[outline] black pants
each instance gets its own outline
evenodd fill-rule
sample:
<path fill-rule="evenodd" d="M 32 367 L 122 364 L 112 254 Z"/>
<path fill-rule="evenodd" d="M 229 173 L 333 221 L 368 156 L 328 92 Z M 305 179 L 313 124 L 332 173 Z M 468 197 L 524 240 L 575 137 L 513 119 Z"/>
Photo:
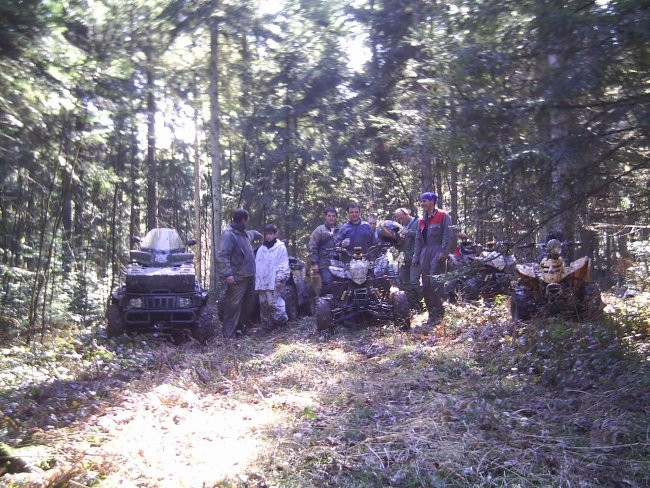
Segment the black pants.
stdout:
<path fill-rule="evenodd" d="M 320 295 L 324 296 L 328 294 L 332 294 L 333 276 L 328 266 L 324 268 L 320 268 L 319 271 L 321 278 L 321 284 Z"/>
<path fill-rule="evenodd" d="M 248 318 L 250 312 L 253 307 L 255 278 L 252 276 L 237 279 L 236 283 L 232 285 L 227 285 L 226 292 L 223 302 L 223 321 L 222 328 L 223 336 L 227 338 L 233 338 L 237 336 L 237 329 L 241 328 Z"/>

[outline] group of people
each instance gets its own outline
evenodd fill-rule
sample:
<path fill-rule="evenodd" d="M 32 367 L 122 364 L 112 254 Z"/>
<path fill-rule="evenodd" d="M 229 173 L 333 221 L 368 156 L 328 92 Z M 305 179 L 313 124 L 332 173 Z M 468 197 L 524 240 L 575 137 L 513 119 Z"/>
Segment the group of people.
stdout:
<path fill-rule="evenodd" d="M 277 239 L 278 229 L 274 224 L 267 224 L 264 229 L 263 242 L 255 253 L 252 246 L 253 240 L 259 237 L 259 233 L 246 230 L 249 219 L 249 213 L 243 209 L 234 210 L 232 221 L 222 234 L 217 259 L 217 270 L 226 287 L 222 303 L 223 316 L 222 330 L 225 338 L 234 338 L 244 333 L 244 325 L 253 306 L 254 291 L 258 292 L 259 299 L 261 328 L 268 330 L 286 324 L 288 320 L 285 304 L 281 293 L 290 274 L 288 254 L 284 243 Z"/>
<path fill-rule="evenodd" d="M 288 319 L 281 293 L 290 274 L 288 255 L 285 244 L 277 239 L 278 228 L 270 223 L 264 228 L 263 243 L 255 254 L 252 245 L 254 234 L 246 229 L 250 217 L 246 210 L 238 209 L 233 212 L 232 222 L 223 233 L 217 257 L 217 270 L 226 287 L 223 303 L 223 335 L 231 339 L 242 333 L 248 312 L 253 308 L 254 291 L 258 291 L 260 306 L 260 322 L 263 329 L 270 330 L 286 323 Z M 428 326 L 438 325 L 444 316 L 443 299 L 444 284 L 435 277 L 445 271 L 445 263 L 451 247 L 451 220 L 448 214 L 437 207 L 438 196 L 431 191 L 421 195 L 422 218 L 412 216 L 408 208 L 398 208 L 394 213 L 395 220 L 401 225 L 399 281 L 408 298 L 411 309 L 421 311 L 423 298 L 428 315 Z M 308 247 L 311 270 L 321 276 L 321 296 L 332 294 L 333 277 L 330 268 L 332 248 L 339 247 L 350 249 L 360 248 L 365 253 L 378 240 L 377 217 L 372 214 L 364 221 L 359 203 L 352 201 L 347 204 L 347 221 L 339 227 L 337 211 L 332 207 L 326 209 L 324 222 L 311 233 Z"/>
<path fill-rule="evenodd" d="M 444 314 L 443 302 L 444 284 L 435 277 L 445 271 L 445 265 L 452 243 L 451 220 L 448 214 L 437 207 L 438 195 L 432 192 L 426 192 L 421 195 L 422 218 L 412 216 L 408 208 L 398 208 L 394 213 L 394 218 L 402 227 L 400 234 L 402 239 L 398 247 L 400 254 L 399 279 L 400 287 L 406 294 L 413 311 L 422 311 L 422 298 L 428 313 L 427 325 L 434 326 L 442 321 Z M 320 274 L 322 283 L 321 295 L 331 294 L 333 278 L 329 268 L 332 247 L 340 246 L 347 248 L 360 247 L 363 253 L 378 240 L 377 217 L 373 215 L 368 216 L 367 221 L 362 220 L 358 203 L 350 202 L 347 207 L 347 222 L 339 228 L 337 221 L 337 214 L 335 208 L 327 208 L 325 216 L 325 223 L 317 227 L 311 235 L 309 243 L 309 252 L 312 265 L 312 271 Z"/>

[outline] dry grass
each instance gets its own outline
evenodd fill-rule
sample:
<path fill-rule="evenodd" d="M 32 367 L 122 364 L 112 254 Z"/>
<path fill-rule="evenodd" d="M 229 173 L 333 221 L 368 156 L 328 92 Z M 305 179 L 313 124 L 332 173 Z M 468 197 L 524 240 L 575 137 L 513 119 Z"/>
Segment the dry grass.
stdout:
<path fill-rule="evenodd" d="M 463 306 L 450 309 L 444 329 L 415 328 L 407 334 L 391 327 L 343 329 L 330 336 L 316 334 L 312 319 L 307 318 L 267 337 L 247 337 L 238 341 L 218 339 L 206 347 L 193 344 L 177 347 L 162 341 L 153 348 L 151 366 L 140 378 L 114 392 L 98 412 L 70 426 L 50 430 L 40 439 L 73 457 L 75 464 L 86 469 L 74 482 L 89 485 L 118 486 L 126 480 L 133 486 L 352 487 L 520 486 L 649 486 L 650 480 L 648 361 L 617 335 L 615 325 L 540 322 L 524 326 L 510 322 L 502 305 L 490 307 Z"/>

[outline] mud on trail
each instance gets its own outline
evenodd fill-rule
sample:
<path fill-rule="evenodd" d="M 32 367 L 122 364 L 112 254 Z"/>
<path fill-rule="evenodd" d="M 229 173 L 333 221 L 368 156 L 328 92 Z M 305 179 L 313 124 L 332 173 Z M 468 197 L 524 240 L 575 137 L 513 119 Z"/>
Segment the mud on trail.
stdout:
<path fill-rule="evenodd" d="M 431 330 L 423 326 L 427 314 L 416 316 L 408 333 L 394 326 L 341 329 L 332 334 L 316 334 L 313 318 L 305 318 L 269 335 L 250 335 L 234 342 L 218 338 L 205 346 L 193 342 L 178 347 L 165 339 L 151 336 L 108 340 L 95 330 L 58 337 L 41 346 L 6 348 L 0 358 L 1 439 L 10 462 L 0 469 L 0 486 L 204 487 L 341 486 L 646 486 L 650 481 L 648 350 L 647 336 L 624 342 L 614 324 L 576 324 L 538 323 L 525 327 L 510 320 L 502 303 L 491 307 L 468 305 L 452 306 L 443 325 Z"/>

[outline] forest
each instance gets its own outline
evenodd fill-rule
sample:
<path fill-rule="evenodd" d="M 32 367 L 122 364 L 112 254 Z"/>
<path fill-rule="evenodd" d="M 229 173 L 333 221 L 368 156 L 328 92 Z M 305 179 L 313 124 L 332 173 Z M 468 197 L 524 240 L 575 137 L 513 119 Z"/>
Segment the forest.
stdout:
<path fill-rule="evenodd" d="M 586 382 L 534 373 L 533 389 L 550 386 L 573 391 L 612 387 L 597 393 L 630 415 L 599 448 L 596 474 L 560 468 L 547 440 L 558 439 L 541 424 L 543 406 L 513 406 L 511 421 L 541 426 L 533 441 L 542 443 L 551 475 L 539 474 L 532 459 L 490 460 L 491 447 L 477 447 L 476 463 L 488 470 L 462 468 L 462 446 L 453 446 L 456 464 L 442 463 L 422 478 L 407 453 L 421 452 L 411 444 L 399 462 L 369 444 L 370 453 L 353 453 L 364 441 L 336 436 L 330 413 L 310 404 L 292 405 L 302 420 L 329 434 L 330 447 L 296 457 L 285 452 L 283 468 L 238 478 L 228 470 L 203 486 L 276 486 L 289 479 L 288 486 L 644 486 L 648 480 L 647 385 L 641 373 L 650 325 L 650 0 L 635 0 L 20 0 L 0 2 L 0 336 L 5 345 L 18 344 L 34 366 L 67 340 L 67 360 L 76 358 L 96 373 L 86 388 L 110 399 L 108 381 L 143 381 L 142 370 L 165 371 L 180 391 L 195 378 L 219 378 L 220 392 L 245 391 L 240 404 L 286 405 L 269 393 L 273 367 L 256 363 L 261 355 L 272 357 L 276 368 L 316 387 L 320 380 L 283 369 L 314 358 L 322 373 L 337 363 L 336 346 L 365 359 L 384 354 L 397 364 L 409 357 L 424 369 L 439 365 L 449 376 L 432 382 L 462 381 L 468 392 L 481 382 L 464 349 L 451 358 L 422 352 L 410 339 L 388 339 L 376 331 L 352 332 L 348 342 L 310 343 L 261 352 L 245 341 L 238 359 L 235 346 L 223 346 L 221 364 L 207 350 L 180 359 L 167 343 L 110 342 L 101 334 L 111 290 L 123 280 L 132 238 L 157 227 L 175 228 L 184 239 L 197 239 L 195 266 L 201 283 L 216 300 L 220 288 L 214 258 L 221 234 L 236 207 L 248 209 L 254 230 L 275 222 L 291 253 L 305 260 L 309 235 L 332 205 L 343 221 L 348 200 L 359 201 L 363 214 L 390 220 L 399 206 L 418 212 L 421 192 L 435 190 L 455 227 L 476 241 L 507 240 L 520 244 L 540 242 L 552 230 L 581 243 L 578 253 L 591 257 L 593 278 L 607 294 L 609 318 L 606 335 L 592 334 L 594 324 L 579 326 L 581 337 L 599 338 L 594 348 L 619 366 L 590 376 Z M 454 308 L 446 334 L 448 347 L 470 339 L 477 355 L 528 343 L 529 335 L 494 310 Z M 2 441 L 14 441 L 35 415 L 32 404 L 59 391 L 38 373 L 32 386 L 10 380 L 1 376 L 0 390 L 8 399 L 0 413 Z M 494 433 L 507 426 L 483 401 L 453 406 L 438 398 L 432 403 L 447 419 L 464 415 L 469 425 Z M 565 333 L 554 328 L 560 357 L 532 347 L 563 371 Z M 275 437 L 275 446 L 302 442 L 314 432 L 297 429 Z M 350 380 L 350 392 L 329 388 L 340 414 L 360 383 Z M 490 372 L 539 370 L 521 357 Z M 370 398 L 361 420 L 384 421 L 393 414 L 373 410 Z M 623 390 L 637 409 L 628 411 L 607 394 Z M 245 384 L 251 369 L 267 375 L 268 386 Z M 306 478 L 288 468 L 295 461 L 322 474 Z M 630 367 L 635 379 L 614 387 L 608 381 Z M 84 464 L 84 471 L 110 480 L 107 466 Z M 75 472 L 65 479 L 73 486 L 98 483 Z M 333 459 L 326 450 L 345 444 L 348 457 Z M 625 459 L 622 472 L 600 476 L 617 459 Z M 569 399 L 558 397 L 567 422 L 580 422 L 568 413 Z M 514 386 L 502 378 L 485 398 Z M 303 318 L 293 340 L 309 342 Z M 43 414 L 37 429 L 62 422 Z M 381 352 L 357 345 L 361 333 Z M 499 340 L 475 328 L 498 327 Z M 385 373 L 378 363 L 358 375 Z M 56 380 L 82 378 L 75 368 Z M 600 416 L 580 400 L 591 422 Z M 621 299 L 635 294 L 634 313 Z M 489 470 L 505 462 L 509 476 Z M 126 369 L 122 372 L 106 365 L 109 357 Z M 398 444 L 403 432 L 391 431 L 389 440 Z M 367 481 L 355 475 L 374 465 Z M 79 400 L 67 400 L 79 419 Z M 150 479 L 139 486 L 164 486 L 163 482 Z M 476 419 L 481 408 L 491 421 Z"/>
<path fill-rule="evenodd" d="M 364 213 L 390 219 L 396 207 L 417 209 L 422 190 L 436 190 L 457 227 L 481 242 L 491 238 L 530 242 L 552 229 L 562 229 L 566 237 L 585 242 L 585 252 L 593 258 L 595 275 L 609 287 L 625 279 L 625 265 L 649 235 L 650 211 L 648 4 L 644 1 L 521 1 L 515 6 L 503 1 L 288 1 L 284 2 L 48 1 L 2 2 L 0 147 L 2 192 L 0 200 L 2 315 L 18 318 L 27 336 L 60 321 L 92 322 L 100 317 L 111 289 L 119 280 L 132 237 L 160 225 L 200 240 L 202 280 L 216 291 L 211 251 L 235 207 L 251 211 L 253 229 L 274 221 L 293 253 L 304 257 L 310 232 L 322 221 L 325 207 L 335 206 L 343 219 L 346 201 L 358 199 Z"/>

